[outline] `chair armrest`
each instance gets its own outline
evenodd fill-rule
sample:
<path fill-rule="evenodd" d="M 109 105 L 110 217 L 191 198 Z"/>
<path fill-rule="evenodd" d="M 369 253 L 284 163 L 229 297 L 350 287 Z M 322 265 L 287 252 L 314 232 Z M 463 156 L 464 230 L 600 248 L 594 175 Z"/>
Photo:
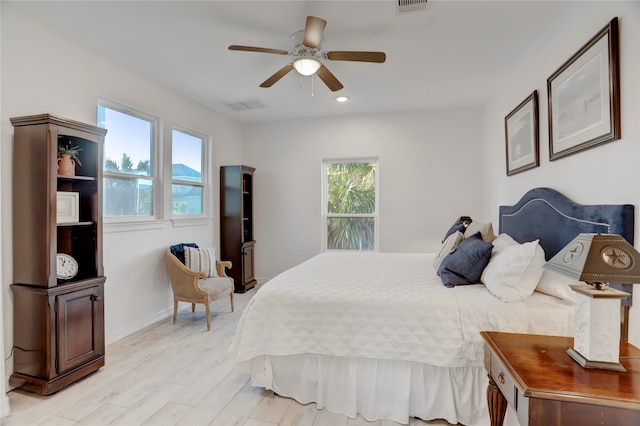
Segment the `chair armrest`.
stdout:
<path fill-rule="evenodd" d="M 227 276 L 225 268 L 231 269 L 232 267 L 232 262 L 230 261 L 224 261 L 216 260 L 216 266 L 217 272 L 220 277 L 229 277 Z"/>

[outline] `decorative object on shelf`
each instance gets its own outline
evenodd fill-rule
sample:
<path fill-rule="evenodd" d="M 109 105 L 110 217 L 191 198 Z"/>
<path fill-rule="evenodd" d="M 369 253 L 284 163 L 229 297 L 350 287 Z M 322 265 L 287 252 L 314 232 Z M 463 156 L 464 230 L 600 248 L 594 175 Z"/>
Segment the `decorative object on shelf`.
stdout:
<path fill-rule="evenodd" d="M 66 176 L 75 176 L 75 164 L 82 165 L 78 154 L 82 149 L 78 146 L 73 146 L 70 142 L 65 145 L 61 144 L 58 145 L 58 157 L 57 161 L 58 165 L 58 174 Z"/>
<path fill-rule="evenodd" d="M 619 139 L 621 134 L 620 105 L 618 18 L 612 20 L 554 73 L 547 81 L 549 125 L 549 159 L 554 160 L 594 146 Z"/>
<path fill-rule="evenodd" d="M 57 191 L 56 212 L 56 221 L 58 224 L 69 223 L 77 223 L 79 220 L 79 193 L 75 192 Z"/>
<path fill-rule="evenodd" d="M 629 294 L 609 287 L 608 282 L 625 283 L 640 283 L 640 253 L 620 235 L 581 233 L 545 264 L 545 268 L 568 275 L 587 284 L 570 286 L 576 292 L 575 305 L 575 322 L 574 347 L 566 351 L 582 367 L 626 371 L 619 361 L 620 335 L 620 299 L 628 298 Z"/>
<path fill-rule="evenodd" d="M 509 176 L 539 166 L 539 128 L 538 95 L 537 90 L 533 90 L 535 91 L 530 95 L 512 111 L 505 118 L 506 158 L 507 176 Z"/>
<path fill-rule="evenodd" d="M 57 253 L 57 261 L 56 274 L 58 279 L 70 279 L 76 276 L 78 272 L 78 264 L 76 260 L 71 256 L 67 254 L 63 253 Z"/>

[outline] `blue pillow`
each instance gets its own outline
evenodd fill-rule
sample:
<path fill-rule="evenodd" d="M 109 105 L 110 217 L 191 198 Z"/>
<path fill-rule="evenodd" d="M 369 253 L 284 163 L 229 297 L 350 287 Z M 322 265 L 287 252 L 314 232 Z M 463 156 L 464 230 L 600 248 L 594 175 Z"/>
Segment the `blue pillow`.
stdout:
<path fill-rule="evenodd" d="M 478 283 L 482 273 L 490 259 L 493 247 L 492 243 L 483 241 L 480 232 L 478 232 L 462 241 L 453 252 L 444 258 L 438 270 L 438 273 L 446 287 L 453 287 L 459 285 L 465 285 Z"/>
<path fill-rule="evenodd" d="M 170 246 L 170 252 L 175 256 L 184 264 L 185 262 L 185 258 L 184 247 L 189 247 L 198 248 L 198 245 L 195 243 L 182 243 Z"/>
<path fill-rule="evenodd" d="M 458 221 L 447 231 L 443 240 L 443 242 L 451 235 L 458 231 L 464 234 L 466 228 L 462 222 Z"/>

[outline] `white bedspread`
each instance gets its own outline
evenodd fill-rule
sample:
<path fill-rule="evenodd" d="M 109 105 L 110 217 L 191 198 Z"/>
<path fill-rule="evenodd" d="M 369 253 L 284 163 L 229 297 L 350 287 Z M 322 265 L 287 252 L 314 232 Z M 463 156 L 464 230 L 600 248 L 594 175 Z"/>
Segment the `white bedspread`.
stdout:
<path fill-rule="evenodd" d="M 444 287 L 433 267 L 434 254 L 381 253 L 323 253 L 279 275 L 260 288 L 243 313 L 229 353 L 239 362 L 263 355 L 313 354 L 413 361 L 444 367 L 483 366 L 483 342 L 478 331 L 485 330 L 563 335 L 572 335 L 574 307 L 558 299 L 538 293 L 521 302 L 505 303 L 492 296 L 482 284 L 449 288 Z"/>

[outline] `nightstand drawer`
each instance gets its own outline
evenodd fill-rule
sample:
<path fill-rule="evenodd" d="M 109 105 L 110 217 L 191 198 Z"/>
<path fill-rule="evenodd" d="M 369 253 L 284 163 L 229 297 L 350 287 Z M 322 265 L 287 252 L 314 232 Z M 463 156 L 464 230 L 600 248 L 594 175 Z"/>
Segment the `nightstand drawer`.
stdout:
<path fill-rule="evenodd" d="M 490 374 L 499 388 L 502 394 L 516 413 L 517 413 L 519 419 L 524 417 L 526 420 L 527 404 L 527 400 L 520 392 L 515 383 L 515 381 L 507 369 L 498 357 L 493 351 L 490 351 Z"/>

